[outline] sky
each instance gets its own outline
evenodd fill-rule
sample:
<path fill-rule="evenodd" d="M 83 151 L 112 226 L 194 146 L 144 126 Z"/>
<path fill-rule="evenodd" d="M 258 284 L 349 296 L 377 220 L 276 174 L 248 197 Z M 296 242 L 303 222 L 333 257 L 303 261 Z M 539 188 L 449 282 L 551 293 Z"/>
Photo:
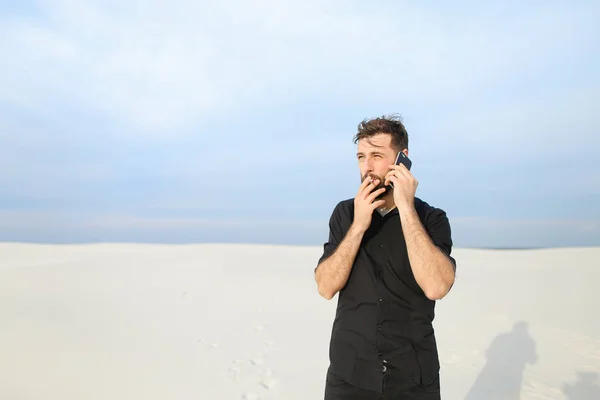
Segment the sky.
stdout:
<path fill-rule="evenodd" d="M 327 239 L 329 217 L 337 202 L 354 197 L 360 181 L 352 138 L 360 120 L 388 114 L 401 114 L 409 134 L 409 151 L 420 199 L 447 212 L 456 247 L 551 247 L 600 245 L 600 24 L 600 4 L 596 1 L 435 1 L 269 0 L 76 1 L 72 0 L 0 2 L 0 241 L 59 243 L 106 242 L 145 242 L 158 243 L 225 242 L 320 245 Z"/>

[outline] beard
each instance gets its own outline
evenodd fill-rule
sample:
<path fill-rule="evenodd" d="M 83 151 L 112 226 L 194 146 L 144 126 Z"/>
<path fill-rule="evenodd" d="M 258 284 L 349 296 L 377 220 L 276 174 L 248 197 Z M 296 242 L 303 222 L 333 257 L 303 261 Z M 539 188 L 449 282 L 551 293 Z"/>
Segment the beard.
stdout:
<path fill-rule="evenodd" d="M 388 194 L 392 192 L 392 187 L 389 185 L 384 185 L 384 179 L 383 177 L 373 173 L 368 173 L 361 177 L 361 184 L 366 179 L 379 179 L 379 182 L 373 190 L 374 191 L 375 191 L 381 188 L 385 188 L 385 191 L 378 195 L 375 200 L 381 200 L 385 198 Z"/>

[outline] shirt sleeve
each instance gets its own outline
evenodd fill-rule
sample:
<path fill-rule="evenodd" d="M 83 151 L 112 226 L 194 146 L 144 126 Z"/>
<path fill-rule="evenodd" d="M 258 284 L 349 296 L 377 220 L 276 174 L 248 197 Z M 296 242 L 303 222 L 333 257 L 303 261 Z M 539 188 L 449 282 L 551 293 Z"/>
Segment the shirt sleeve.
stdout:
<path fill-rule="evenodd" d="M 451 255 L 453 244 L 452 239 L 450 222 L 446 214 L 443 210 L 435 208 L 430 214 L 427 219 L 426 228 L 430 237 L 435 245 L 449 258 L 453 265 L 456 271 L 456 260 Z"/>
<path fill-rule="evenodd" d="M 334 209 L 330 217 L 329 222 L 329 230 L 328 239 L 323 245 L 323 252 L 317 263 L 317 267 L 313 270 L 316 272 L 318 265 L 334 253 L 340 243 L 343 239 L 344 235 L 342 227 L 341 218 L 341 204 L 338 204 Z"/>

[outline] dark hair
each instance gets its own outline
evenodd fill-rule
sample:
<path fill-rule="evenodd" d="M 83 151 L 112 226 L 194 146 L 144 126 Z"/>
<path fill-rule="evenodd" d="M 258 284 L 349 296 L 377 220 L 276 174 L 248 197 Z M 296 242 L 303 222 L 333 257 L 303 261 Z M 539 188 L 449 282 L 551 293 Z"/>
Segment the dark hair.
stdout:
<path fill-rule="evenodd" d="M 395 115 L 389 115 L 375 118 L 370 120 L 364 119 L 358 126 L 358 130 L 353 139 L 355 144 L 362 139 L 368 139 L 374 135 L 383 133 L 392 135 L 391 145 L 398 151 L 408 149 L 408 134 L 402 122 L 402 117 Z"/>

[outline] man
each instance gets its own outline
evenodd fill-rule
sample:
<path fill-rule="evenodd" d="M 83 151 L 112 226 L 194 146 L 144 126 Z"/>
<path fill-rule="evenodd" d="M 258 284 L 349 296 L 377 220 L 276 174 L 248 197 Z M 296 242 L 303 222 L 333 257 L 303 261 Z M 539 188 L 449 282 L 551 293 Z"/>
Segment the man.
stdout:
<path fill-rule="evenodd" d="M 450 225 L 445 212 L 415 197 L 418 181 L 404 165 L 394 165 L 399 150 L 408 156 L 408 136 L 401 119 L 393 116 L 361 121 L 354 139 L 362 182 L 355 197 L 338 203 L 329 220 L 329 237 L 315 271 L 315 278 L 320 296 L 330 300 L 339 292 L 336 316 L 333 325 L 330 347 L 330 364 L 326 376 L 325 400 L 400 399 L 440 399 L 439 362 L 433 326 L 435 301 L 443 298 L 454 284 L 456 261 L 450 256 L 452 245 Z"/>

